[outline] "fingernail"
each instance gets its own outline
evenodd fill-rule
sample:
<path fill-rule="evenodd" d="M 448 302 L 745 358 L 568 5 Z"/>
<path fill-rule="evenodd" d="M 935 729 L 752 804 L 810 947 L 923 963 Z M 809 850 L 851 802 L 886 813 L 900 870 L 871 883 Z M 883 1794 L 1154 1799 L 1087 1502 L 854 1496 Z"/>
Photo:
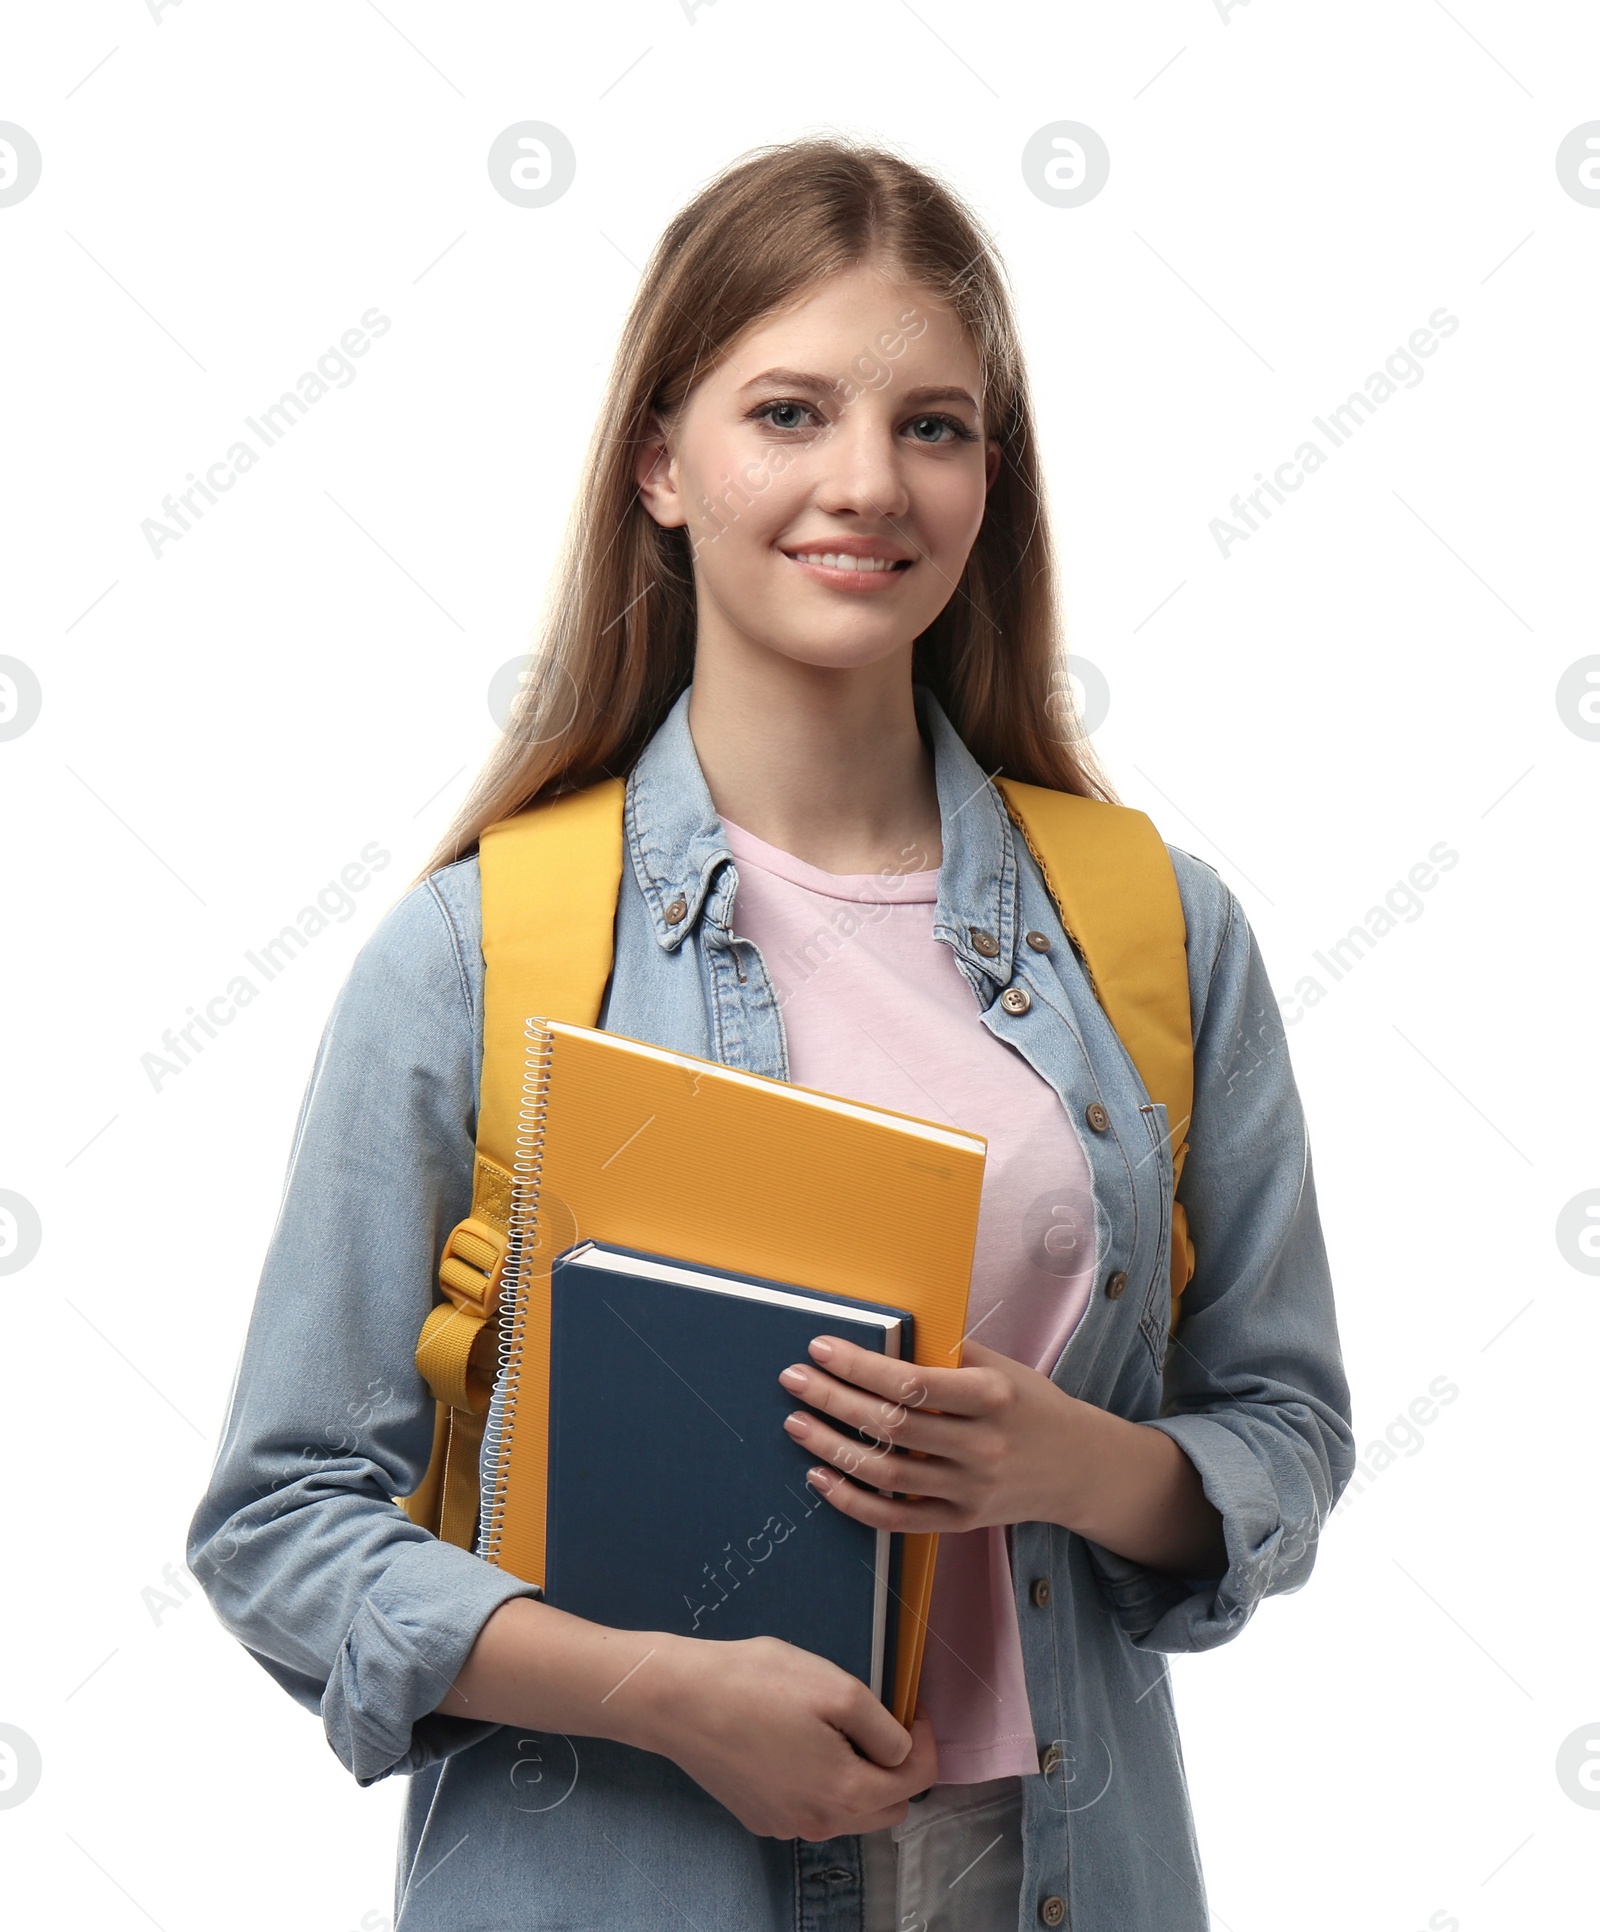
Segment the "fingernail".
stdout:
<path fill-rule="evenodd" d="M 826 1338 L 820 1337 L 813 1340 L 809 1345 L 809 1351 L 814 1358 L 824 1362 L 831 1359 L 833 1351 L 832 1343 Z"/>
<path fill-rule="evenodd" d="M 821 1466 L 813 1466 L 807 1473 L 807 1478 L 814 1486 L 825 1490 L 829 1484 L 830 1472 Z"/>
<path fill-rule="evenodd" d="M 798 1366 L 791 1366 L 782 1371 L 778 1378 L 784 1385 L 797 1392 L 802 1390 L 808 1386 L 809 1378 L 805 1370 Z"/>
<path fill-rule="evenodd" d="M 785 1418 L 784 1426 L 792 1432 L 803 1436 L 809 1433 L 810 1425 L 809 1418 L 802 1412 L 794 1412 Z"/>

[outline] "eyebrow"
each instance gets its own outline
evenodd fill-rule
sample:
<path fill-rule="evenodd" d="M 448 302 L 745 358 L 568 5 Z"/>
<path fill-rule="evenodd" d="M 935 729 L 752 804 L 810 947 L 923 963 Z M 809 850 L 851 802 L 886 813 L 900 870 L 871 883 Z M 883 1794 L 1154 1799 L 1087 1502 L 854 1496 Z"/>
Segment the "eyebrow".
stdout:
<path fill-rule="evenodd" d="M 765 386 L 780 388 L 808 389 L 820 393 L 829 393 L 838 386 L 837 381 L 821 374 L 778 368 L 763 372 L 741 386 L 739 393 Z M 942 402 L 964 403 L 976 412 L 978 405 L 969 392 L 957 386 L 920 386 L 902 392 L 902 399 L 909 405 Z"/>

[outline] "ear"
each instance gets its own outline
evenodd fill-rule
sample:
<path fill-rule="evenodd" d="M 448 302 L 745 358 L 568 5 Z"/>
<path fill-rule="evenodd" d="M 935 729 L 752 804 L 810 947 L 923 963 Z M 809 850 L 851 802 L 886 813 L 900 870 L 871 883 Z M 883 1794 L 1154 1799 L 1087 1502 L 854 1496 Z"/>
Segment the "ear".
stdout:
<path fill-rule="evenodd" d="M 987 444 L 985 453 L 986 469 L 986 490 L 992 486 L 998 473 L 1002 458 L 1001 446 L 996 440 L 990 439 Z"/>
<path fill-rule="evenodd" d="M 663 527 L 680 527 L 687 523 L 687 517 L 676 481 L 676 462 L 670 450 L 665 429 L 658 414 L 651 412 L 645 434 L 635 454 L 635 478 L 642 503 L 654 520 Z"/>

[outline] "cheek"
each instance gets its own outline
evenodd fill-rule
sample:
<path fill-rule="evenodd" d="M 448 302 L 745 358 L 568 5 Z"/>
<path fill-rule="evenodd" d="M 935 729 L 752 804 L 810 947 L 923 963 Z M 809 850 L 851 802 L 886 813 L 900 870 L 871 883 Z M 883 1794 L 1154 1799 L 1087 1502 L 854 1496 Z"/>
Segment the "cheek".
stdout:
<path fill-rule="evenodd" d="M 953 465 L 926 479 L 921 495 L 920 514 L 930 542 L 941 556 L 964 555 L 969 550 L 983 521 L 986 500 L 985 475 L 980 461 L 958 467 Z"/>
<path fill-rule="evenodd" d="M 791 452 L 732 437 L 703 445 L 692 468 L 684 468 L 683 481 L 692 528 L 703 526 L 709 534 L 737 534 L 747 543 L 768 543 L 793 514 L 798 466 Z"/>

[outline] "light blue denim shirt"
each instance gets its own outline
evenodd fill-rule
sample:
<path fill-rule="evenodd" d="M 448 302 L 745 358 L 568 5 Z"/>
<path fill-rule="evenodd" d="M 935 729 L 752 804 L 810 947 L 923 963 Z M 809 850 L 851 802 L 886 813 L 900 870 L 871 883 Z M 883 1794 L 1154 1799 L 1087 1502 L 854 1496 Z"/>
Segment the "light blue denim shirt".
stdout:
<path fill-rule="evenodd" d="M 445 1235 L 470 1206 L 482 1023 L 479 876 L 472 857 L 436 872 L 392 907 L 361 951 L 332 1010 L 308 1085 L 215 1469 L 192 1526 L 188 1557 L 221 1621 L 296 1700 L 320 1715 L 329 1745 L 362 1785 L 401 1771 L 410 1778 L 397 1877 L 396 1932 L 698 1925 L 705 1932 L 859 1932 L 860 1842 L 757 1838 L 667 1758 L 599 1739 L 543 1735 L 432 1714 L 491 1611 L 530 1587 L 412 1525 L 391 1499 L 418 1486 L 430 1452 L 434 1408 L 412 1360 Z M 916 687 L 918 715 L 934 754 L 943 843 L 933 935 L 951 949 L 985 1028 L 1018 1051 L 1059 1096 L 1092 1174 L 1100 1283 L 1051 1376 L 1069 1394 L 1170 1434 L 1193 1461 L 1224 1522 L 1228 1567 L 1220 1578 L 1183 1579 L 1117 1556 L 1049 1523 L 1013 1527 L 1013 1577 L 1040 1774 L 1023 1779 L 1025 1866 L 1017 1926 L 1062 1922 L 1073 1932 L 1207 1932 L 1209 1922 L 1163 1653 L 1209 1649 L 1237 1635 L 1262 1597 L 1306 1583 L 1319 1531 L 1353 1466 L 1348 1400 L 1306 1134 L 1277 1004 L 1242 908 L 1211 867 L 1170 846 L 1186 919 L 1197 1089 L 1182 1193 L 1199 1259 L 1175 1341 L 1167 1347 L 1171 1162 L 1164 1108 L 1153 1105 L 1066 942 L 1035 952 L 1022 935 L 1061 930 L 1046 887 L 999 797 L 926 687 Z M 683 693 L 629 775 L 614 969 L 600 1023 L 610 1031 L 787 1079 L 783 1019 L 759 949 L 735 934 L 736 870 L 693 747 Z M 999 995 L 1020 984 L 1033 996 L 1025 1013 L 1006 1012 Z M 1105 1132 L 1085 1127 L 1092 1102 L 1110 1114 Z M 972 948 L 974 928 L 998 942 L 993 958 Z"/>

